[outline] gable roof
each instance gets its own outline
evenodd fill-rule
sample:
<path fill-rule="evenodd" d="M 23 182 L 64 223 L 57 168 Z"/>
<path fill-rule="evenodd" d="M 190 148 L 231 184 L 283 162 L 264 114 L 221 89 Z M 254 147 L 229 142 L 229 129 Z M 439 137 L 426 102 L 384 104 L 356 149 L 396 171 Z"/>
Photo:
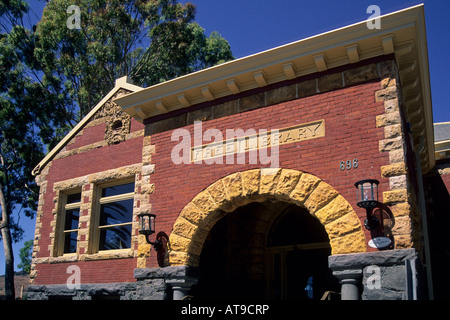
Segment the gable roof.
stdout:
<path fill-rule="evenodd" d="M 125 89 L 134 92 L 141 90 L 142 88 L 131 83 L 129 78 L 125 76 L 125 77 L 120 78 L 115 81 L 115 86 L 80 122 L 58 143 L 41 161 L 33 170 L 32 173 L 34 175 L 38 175 L 42 170 L 53 158 L 57 153 L 63 149 L 68 142 L 84 127 L 101 107 L 120 89 Z"/>
<path fill-rule="evenodd" d="M 411 125 L 414 149 L 420 152 L 422 170 L 425 174 L 434 167 L 435 163 L 433 121 L 424 10 L 423 4 L 380 16 L 381 29 L 368 29 L 367 20 L 235 60 L 164 82 L 118 98 L 113 100 L 126 112 L 142 123 L 147 119 L 202 103 L 286 80 L 319 72 L 379 56 L 394 54 L 398 67 L 407 120 Z"/>

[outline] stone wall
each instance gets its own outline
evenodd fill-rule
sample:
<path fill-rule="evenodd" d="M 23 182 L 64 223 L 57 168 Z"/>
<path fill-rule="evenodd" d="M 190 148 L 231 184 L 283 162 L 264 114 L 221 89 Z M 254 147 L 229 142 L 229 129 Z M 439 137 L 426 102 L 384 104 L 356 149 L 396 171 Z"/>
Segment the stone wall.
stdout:
<path fill-rule="evenodd" d="M 389 155 L 389 164 L 381 167 L 381 176 L 389 179 L 389 190 L 384 192 L 382 202 L 390 207 L 394 217 L 395 224 L 392 230 L 388 230 L 392 233 L 395 243 L 395 248 L 409 248 L 415 246 L 420 251 L 422 246 L 420 230 L 421 230 L 416 193 L 417 188 L 414 184 L 415 179 L 415 173 L 413 155 L 408 153 L 409 141 L 408 130 L 405 125 L 406 121 L 402 117 L 403 112 L 402 108 L 401 91 L 396 63 L 386 62 L 380 70 L 382 70 L 380 75 L 381 79 L 381 89 L 375 93 L 376 101 L 383 102 L 384 106 L 385 112 L 376 118 L 376 126 L 384 129 L 384 139 L 379 141 L 379 151 Z M 412 161 L 412 165 L 407 163 Z"/>
<path fill-rule="evenodd" d="M 352 296 L 364 300 L 415 300 L 423 298 L 424 286 L 423 272 L 421 264 L 415 249 L 404 249 L 400 250 L 391 250 L 367 253 L 329 256 L 329 265 L 334 275 L 338 277 L 341 283 L 348 285 L 350 288 L 343 288 L 342 294 L 343 300 L 347 293 L 346 290 L 353 291 L 358 294 Z"/>
<path fill-rule="evenodd" d="M 27 300 L 49 300 L 53 299 L 84 300 L 92 300 L 105 298 L 109 299 L 113 298 L 121 300 L 136 300 L 136 283 L 101 283 L 99 284 L 82 284 L 77 288 L 72 289 L 65 285 L 32 285 L 28 287 L 28 291 Z"/>

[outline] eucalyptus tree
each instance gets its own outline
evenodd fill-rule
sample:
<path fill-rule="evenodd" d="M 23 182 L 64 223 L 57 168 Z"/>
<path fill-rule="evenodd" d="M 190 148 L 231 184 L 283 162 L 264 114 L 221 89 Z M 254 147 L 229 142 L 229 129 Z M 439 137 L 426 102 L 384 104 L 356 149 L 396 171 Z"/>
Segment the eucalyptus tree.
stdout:
<path fill-rule="evenodd" d="M 7 299 L 14 299 L 14 263 L 12 242 L 22 239 L 23 231 L 19 222 L 21 216 L 34 217 L 37 205 L 38 189 L 31 172 L 43 156 L 114 87 L 115 79 L 128 75 L 139 85 L 148 86 L 233 59 L 229 43 L 215 31 L 208 38 L 204 29 L 195 22 L 196 7 L 190 3 L 182 4 L 174 0 L 48 0 L 40 17 L 34 23 L 27 0 L 3 0 L 0 4 L 0 179 L 1 235 L 5 250 L 5 289 Z"/>

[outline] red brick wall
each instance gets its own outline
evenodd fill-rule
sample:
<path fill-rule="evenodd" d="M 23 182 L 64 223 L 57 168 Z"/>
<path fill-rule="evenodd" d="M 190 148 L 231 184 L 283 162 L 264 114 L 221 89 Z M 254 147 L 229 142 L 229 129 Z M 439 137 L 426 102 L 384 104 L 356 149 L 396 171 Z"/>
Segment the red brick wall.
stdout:
<path fill-rule="evenodd" d="M 95 283 L 135 282 L 134 271 L 136 267 L 136 259 L 117 259 L 112 262 L 111 260 L 83 261 L 71 263 L 39 264 L 36 267 L 38 274 L 34 284 L 66 284 L 69 277 L 71 277 L 74 273 L 67 270 L 69 266 L 74 265 L 78 266 L 80 269 L 80 284 Z"/>
<path fill-rule="evenodd" d="M 375 178 L 380 180 L 379 196 L 390 187 L 388 178 L 380 178 L 380 166 L 389 164 L 388 154 L 379 152 L 379 140 L 384 138 L 383 128 L 376 128 L 375 117 L 385 112 L 383 102 L 375 102 L 375 91 L 380 89 L 380 82 L 375 81 L 312 96 L 221 118 L 203 122 L 203 131 L 212 128 L 219 129 L 225 137 L 226 129 L 277 129 L 322 119 L 325 119 L 325 137 L 299 142 L 280 145 L 280 167 L 308 172 L 320 178 L 332 186 L 347 199 L 362 219 L 366 212 L 356 206 L 356 195 L 354 182 L 364 178 Z M 171 141 L 172 130 L 153 135 L 152 139 L 156 152 L 152 156 L 152 161 L 155 165 L 155 172 L 151 177 L 151 182 L 155 184 L 155 192 L 149 196 L 153 211 L 158 216 L 157 231 L 171 232 L 171 228 L 182 208 L 206 187 L 221 178 L 235 172 L 265 166 L 257 165 L 218 164 L 208 165 L 189 164 L 173 165 L 171 158 L 171 150 L 179 141 Z M 339 167 L 340 161 L 358 159 L 359 168 L 341 171 Z M 193 138 L 193 125 L 183 127 L 189 130 Z M 156 267 L 154 258 L 149 260 L 150 264 Z"/>
<path fill-rule="evenodd" d="M 74 149 L 94 143 L 100 141 L 104 140 L 106 125 L 105 123 L 101 123 L 96 125 L 82 129 L 82 134 L 78 135 L 72 139 L 71 143 L 66 146 L 66 150 L 70 150 Z"/>

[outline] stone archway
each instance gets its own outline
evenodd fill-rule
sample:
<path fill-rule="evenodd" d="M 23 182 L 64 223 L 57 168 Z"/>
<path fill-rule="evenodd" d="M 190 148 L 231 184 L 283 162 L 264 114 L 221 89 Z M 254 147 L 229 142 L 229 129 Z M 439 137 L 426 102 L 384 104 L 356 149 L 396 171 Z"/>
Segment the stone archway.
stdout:
<path fill-rule="evenodd" d="M 184 207 L 176 221 L 169 239 L 169 265 L 179 265 L 198 266 L 199 259 L 206 236 L 216 222 L 229 212 L 233 211 L 237 208 L 252 202 L 260 202 L 268 200 L 276 200 L 291 203 L 304 207 L 321 222 L 328 234 L 333 255 L 338 254 L 366 252 L 365 236 L 359 219 L 351 206 L 335 189 L 325 182 L 311 174 L 291 169 L 253 169 L 234 173 L 219 180 L 209 186 L 201 192 Z"/>

